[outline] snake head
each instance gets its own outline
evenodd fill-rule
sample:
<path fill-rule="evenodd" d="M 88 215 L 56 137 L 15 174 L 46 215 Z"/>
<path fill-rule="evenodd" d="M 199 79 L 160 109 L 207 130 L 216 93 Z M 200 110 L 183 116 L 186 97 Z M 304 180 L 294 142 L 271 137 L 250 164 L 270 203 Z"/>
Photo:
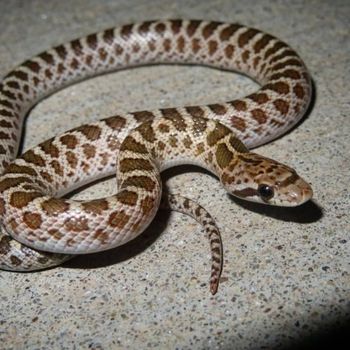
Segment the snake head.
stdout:
<path fill-rule="evenodd" d="M 223 171 L 221 177 L 221 181 L 228 192 L 235 196 L 245 200 L 279 206 L 297 206 L 302 204 L 309 200 L 312 196 L 313 192 L 309 184 L 298 175 L 295 170 L 285 165 L 268 158 L 252 153 L 240 153 Z"/>

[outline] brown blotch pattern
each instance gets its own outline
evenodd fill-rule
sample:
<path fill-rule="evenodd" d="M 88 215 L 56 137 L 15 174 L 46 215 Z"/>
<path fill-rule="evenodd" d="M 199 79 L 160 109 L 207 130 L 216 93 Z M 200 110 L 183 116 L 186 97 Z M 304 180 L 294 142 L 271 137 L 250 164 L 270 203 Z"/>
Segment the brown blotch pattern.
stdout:
<path fill-rule="evenodd" d="M 114 29 L 112 28 L 110 29 L 108 29 L 103 32 L 103 36 L 102 36 L 105 43 L 108 43 L 106 44 L 111 45 L 113 43 L 114 39 Z"/>
<path fill-rule="evenodd" d="M 143 122 L 154 118 L 155 117 L 153 113 L 149 111 L 141 111 L 137 112 L 133 112 L 132 114 L 137 121 L 139 122 Z"/>
<path fill-rule="evenodd" d="M 282 72 L 271 75 L 270 80 L 278 80 L 282 78 L 289 78 L 294 80 L 298 80 L 302 77 L 300 75 L 297 71 L 290 69 L 289 69 Z"/>
<path fill-rule="evenodd" d="M 5 120 L 1 120 L 0 123 L 0 127 L 6 128 L 10 128 L 12 127 L 12 123 Z"/>
<path fill-rule="evenodd" d="M 76 131 L 80 132 L 89 140 L 94 141 L 98 139 L 100 137 L 101 131 L 100 127 L 92 125 L 84 125 L 86 126 L 82 126 L 75 129 L 73 130 Z"/>
<path fill-rule="evenodd" d="M 263 90 L 271 90 L 281 94 L 288 94 L 290 90 L 288 84 L 284 82 L 278 82 L 274 83 L 266 84 L 263 88 Z"/>
<path fill-rule="evenodd" d="M 39 57 L 46 63 L 50 65 L 53 65 L 55 63 L 54 58 L 51 53 L 46 52 L 42 52 L 44 53 L 39 54 Z"/>
<path fill-rule="evenodd" d="M 81 56 L 83 52 L 83 48 L 81 43 L 79 39 L 78 39 L 71 41 L 71 47 L 76 55 L 79 56 Z"/>
<path fill-rule="evenodd" d="M 103 48 L 101 48 L 98 50 L 99 58 L 102 60 L 100 61 L 105 61 L 108 55 L 107 51 Z"/>
<path fill-rule="evenodd" d="M 195 20 L 191 20 L 189 23 L 189 24 L 186 29 L 186 31 L 189 37 L 193 36 L 193 35 L 196 31 L 197 29 L 200 25 L 201 21 Z"/>
<path fill-rule="evenodd" d="M 253 119 L 257 121 L 259 124 L 263 124 L 267 121 L 267 117 L 264 111 L 260 109 L 255 109 L 251 111 L 251 115 Z"/>
<path fill-rule="evenodd" d="M 96 148 L 93 146 L 89 144 L 83 144 L 82 147 L 84 154 L 87 159 L 93 158 L 95 156 L 96 152 Z"/>
<path fill-rule="evenodd" d="M 170 145 L 170 146 L 175 148 L 176 147 L 177 147 L 178 142 L 177 138 L 173 135 L 171 135 L 168 140 L 168 142 Z"/>
<path fill-rule="evenodd" d="M 24 81 L 28 81 L 28 74 L 25 72 L 18 70 L 14 70 L 16 71 L 11 72 L 9 76 L 9 77 L 11 76 L 12 78 L 12 76 L 19 79 L 20 80 Z"/>
<path fill-rule="evenodd" d="M 238 44 L 240 48 L 241 48 L 247 44 L 255 35 L 259 33 L 260 32 L 255 29 L 251 29 L 253 28 L 249 29 L 244 33 L 241 34 L 238 39 Z"/>
<path fill-rule="evenodd" d="M 155 199 L 149 196 L 146 196 L 141 202 L 141 207 L 145 215 L 148 215 L 149 211 L 150 213 L 154 207 L 155 203 Z"/>
<path fill-rule="evenodd" d="M 191 137 L 188 136 L 188 135 L 184 138 L 183 142 L 184 146 L 189 149 L 190 149 L 193 142 L 191 138 Z"/>
<path fill-rule="evenodd" d="M 49 231 L 48 229 L 48 234 L 56 240 L 60 240 L 60 239 L 65 236 L 58 230 L 56 229 L 50 229 Z"/>
<path fill-rule="evenodd" d="M 99 229 L 94 233 L 93 238 L 97 240 L 102 244 L 106 244 L 108 242 L 109 238 L 109 234 L 105 231 L 101 229 Z"/>
<path fill-rule="evenodd" d="M 298 58 L 297 54 L 294 51 L 290 50 L 286 49 L 288 50 L 283 51 L 281 54 L 277 55 L 270 59 L 270 64 L 274 63 L 286 58 L 286 57 L 290 57 L 296 59 L 294 58 Z"/>
<path fill-rule="evenodd" d="M 30 228 L 32 229 L 36 229 L 40 228 L 42 222 L 41 215 L 36 213 L 25 212 L 23 215 L 23 220 L 26 225 Z"/>
<path fill-rule="evenodd" d="M 228 134 L 230 133 L 230 130 L 226 127 L 223 125 L 219 123 L 216 123 L 216 125 L 215 129 L 208 134 L 207 139 L 209 146 L 213 146 L 214 145 L 220 140 Z"/>
<path fill-rule="evenodd" d="M 57 160 L 54 160 L 50 162 L 51 167 L 54 169 L 55 173 L 61 176 L 63 176 L 64 172 L 64 171 L 60 164 Z"/>
<path fill-rule="evenodd" d="M 244 101 L 240 100 L 236 100 L 231 102 L 232 106 L 238 111 L 246 111 L 247 109 L 247 103 Z"/>
<path fill-rule="evenodd" d="M 205 39 L 209 38 L 215 31 L 217 28 L 221 23 L 217 22 L 211 22 L 204 26 L 204 27 L 202 31 L 203 35 Z"/>
<path fill-rule="evenodd" d="M 19 191 L 11 194 L 10 203 L 12 206 L 20 209 L 24 207 L 30 203 L 30 202 L 36 198 L 41 197 L 42 197 L 42 194 L 39 192 L 25 192 Z"/>
<path fill-rule="evenodd" d="M 202 154 L 205 150 L 204 144 L 203 143 L 199 143 L 197 146 L 196 151 L 196 155 L 198 155 Z"/>
<path fill-rule="evenodd" d="M 211 150 L 210 153 L 209 151 L 206 159 L 208 163 L 212 163 L 213 159 L 213 153 Z"/>
<path fill-rule="evenodd" d="M 11 248 L 10 243 L 12 239 L 10 236 L 4 235 L 3 235 L 0 241 L 0 254 L 4 255 L 8 253 L 9 252 Z"/>
<path fill-rule="evenodd" d="M 180 20 L 172 20 L 170 21 L 171 23 L 171 29 L 174 34 L 175 34 L 179 33 L 182 27 L 182 21 Z"/>
<path fill-rule="evenodd" d="M 49 216 L 56 216 L 61 213 L 65 212 L 69 209 L 69 205 L 65 200 L 57 198 L 51 198 L 49 199 L 44 201 L 41 205 L 42 208 L 45 213 Z"/>
<path fill-rule="evenodd" d="M 196 135 L 205 131 L 207 127 L 207 120 L 202 118 L 199 118 L 195 116 L 193 116 L 193 133 Z"/>
<path fill-rule="evenodd" d="M 45 68 L 45 76 L 50 80 L 52 78 L 53 74 L 51 70 L 47 68 L 46 70 Z"/>
<path fill-rule="evenodd" d="M 164 23 L 159 23 L 155 26 L 155 30 L 158 34 L 163 35 L 163 34 L 166 29 L 166 27 Z"/>
<path fill-rule="evenodd" d="M 125 25 L 121 28 L 120 33 L 122 37 L 124 40 L 128 40 L 132 33 L 133 29 L 133 25 L 131 24 L 127 25 Z"/>
<path fill-rule="evenodd" d="M 118 44 L 115 44 L 115 48 L 114 51 L 116 56 L 118 56 L 122 54 L 124 50 L 122 46 Z"/>
<path fill-rule="evenodd" d="M 218 145 L 216 150 L 215 155 L 218 166 L 222 169 L 229 165 L 233 157 L 233 153 L 229 150 L 225 144 L 222 143 Z"/>
<path fill-rule="evenodd" d="M 5 140 L 11 139 L 10 138 L 10 136 L 6 133 L 2 131 L 0 131 L 0 139 Z"/>
<path fill-rule="evenodd" d="M 264 59 L 265 60 L 270 56 L 274 55 L 275 53 L 281 49 L 286 47 L 287 45 L 284 43 L 280 41 L 278 41 L 269 49 L 265 52 Z"/>
<path fill-rule="evenodd" d="M 246 128 L 246 124 L 244 119 L 237 116 L 232 116 L 231 119 L 231 123 L 232 127 L 236 128 L 237 130 L 244 131 Z"/>
<path fill-rule="evenodd" d="M 177 48 L 180 53 L 183 53 L 184 51 L 185 44 L 185 40 L 183 36 L 180 36 L 177 40 Z"/>
<path fill-rule="evenodd" d="M 175 128 L 179 131 L 185 131 L 186 129 L 186 124 L 180 113 L 178 112 L 176 108 L 169 108 L 165 109 L 162 109 L 160 110 L 164 118 L 165 118 L 171 121 Z"/>
<path fill-rule="evenodd" d="M 158 128 L 161 133 L 168 133 L 170 130 L 169 126 L 165 124 L 159 124 Z"/>
<path fill-rule="evenodd" d="M 196 38 L 193 38 L 192 41 L 192 51 L 193 53 L 197 53 L 201 48 L 201 44 L 200 39 Z"/>
<path fill-rule="evenodd" d="M 103 212 L 103 211 L 107 210 L 109 206 L 107 201 L 104 199 L 96 199 L 98 200 L 93 200 L 88 202 L 82 203 L 82 206 L 85 212 L 86 212 L 97 215 L 101 215 Z"/>
<path fill-rule="evenodd" d="M 103 152 L 98 155 L 101 157 L 101 164 L 102 166 L 106 166 L 108 164 L 109 160 L 109 154 L 107 152 Z"/>
<path fill-rule="evenodd" d="M 230 136 L 229 141 L 229 142 L 233 149 L 234 149 L 238 152 L 242 153 L 246 153 L 250 151 L 248 149 L 237 137 L 233 136 Z"/>
<path fill-rule="evenodd" d="M 190 200 L 187 198 L 186 197 L 183 203 L 183 205 L 185 209 L 189 209 L 190 207 Z M 171 196 L 170 201 L 171 202 L 173 202 L 173 198 Z"/>
<path fill-rule="evenodd" d="M 67 230 L 75 232 L 79 232 L 89 230 L 88 221 L 89 220 L 85 217 L 73 217 L 65 220 L 64 225 Z"/>
<path fill-rule="evenodd" d="M 226 41 L 230 39 L 230 38 L 236 31 L 242 27 L 242 26 L 236 24 L 232 24 L 230 25 L 221 31 L 220 35 L 220 39 L 223 41 Z"/>
<path fill-rule="evenodd" d="M 29 179 L 25 177 L 17 177 L 13 178 L 6 178 L 0 182 L 0 191 L 3 192 L 8 189 L 12 187 L 15 187 L 21 184 L 30 183 L 31 183 L 30 179 Z"/>
<path fill-rule="evenodd" d="M 94 50 L 97 48 L 97 36 L 96 34 L 92 34 L 87 36 L 86 41 L 89 47 Z"/>
<path fill-rule="evenodd" d="M 168 38 L 166 38 L 163 43 L 163 47 L 166 52 L 169 52 L 171 49 L 172 44 L 170 39 Z"/>
<path fill-rule="evenodd" d="M 123 142 L 120 148 L 120 151 L 123 151 L 130 150 L 136 153 L 139 153 L 144 154 L 148 153 L 147 148 L 142 144 L 138 142 L 131 136 L 127 136 Z"/>
<path fill-rule="evenodd" d="M 149 192 L 153 191 L 156 185 L 156 184 L 150 177 L 141 175 L 139 176 L 132 176 L 128 178 L 122 183 L 121 188 L 124 188 L 128 186 L 133 186 L 139 188 L 144 189 Z"/>
<path fill-rule="evenodd" d="M 209 55 L 211 56 L 217 51 L 218 45 L 217 41 L 211 40 L 208 43 Z"/>
<path fill-rule="evenodd" d="M 64 64 L 63 63 L 59 63 L 57 67 L 57 72 L 60 76 L 66 69 L 66 68 Z"/>
<path fill-rule="evenodd" d="M 10 258 L 11 264 L 14 266 L 20 266 L 22 264 L 22 260 L 17 257 L 13 255 L 11 255 Z"/>
<path fill-rule="evenodd" d="M 109 225 L 113 226 L 111 227 L 116 227 L 120 229 L 123 229 L 124 227 L 128 222 L 130 218 L 130 215 L 128 215 L 124 212 L 126 211 L 118 211 L 111 213 L 108 220 Z"/>
<path fill-rule="evenodd" d="M 115 130 L 119 130 L 123 128 L 125 126 L 126 122 L 125 118 L 118 116 L 113 116 L 115 117 L 108 118 L 104 120 L 107 125 L 112 129 Z"/>
<path fill-rule="evenodd" d="M 269 101 L 269 98 L 267 94 L 263 93 L 255 93 L 248 96 L 248 98 L 252 100 L 258 104 L 260 105 L 265 103 Z"/>
<path fill-rule="evenodd" d="M 6 169 L 5 173 L 21 173 L 30 175 L 35 176 L 37 175 L 37 172 L 33 169 L 27 166 L 22 166 L 12 163 Z"/>
<path fill-rule="evenodd" d="M 66 157 L 67 161 L 71 168 L 75 169 L 77 167 L 78 163 L 78 159 L 77 157 L 73 152 L 69 151 L 66 153 Z"/>
<path fill-rule="evenodd" d="M 241 57 L 244 64 L 245 63 L 249 60 L 250 54 L 251 53 L 247 50 L 246 50 L 242 53 Z"/>
<path fill-rule="evenodd" d="M 166 144 L 164 142 L 160 141 L 158 141 L 157 145 L 160 151 L 162 151 L 166 148 Z"/>
<path fill-rule="evenodd" d="M 138 29 L 139 34 L 144 35 L 148 33 L 150 29 L 151 24 L 155 22 L 153 21 L 146 21 L 140 25 Z"/>
<path fill-rule="evenodd" d="M 75 58 L 74 57 L 70 63 L 70 67 L 74 69 L 73 70 L 77 69 L 80 65 L 79 61 Z"/>
<path fill-rule="evenodd" d="M 226 46 L 224 52 L 225 52 L 225 56 L 229 59 L 231 59 L 233 55 L 235 49 L 233 45 L 231 44 L 230 44 Z"/>
<path fill-rule="evenodd" d="M 216 114 L 219 115 L 224 115 L 226 112 L 227 111 L 225 106 L 220 104 L 211 104 L 207 106 Z"/>
<path fill-rule="evenodd" d="M 254 52 L 257 54 L 268 45 L 270 41 L 274 39 L 271 35 L 267 34 L 264 34 L 261 39 L 260 39 L 255 43 L 253 49 L 254 47 Z"/>
<path fill-rule="evenodd" d="M 149 142 L 154 142 L 156 138 L 155 135 L 154 131 L 150 123 L 148 122 L 144 122 L 146 123 L 141 124 L 137 129 L 144 139 L 148 141 Z"/>
<path fill-rule="evenodd" d="M 78 142 L 77 138 L 73 135 L 65 135 L 61 137 L 60 140 L 68 149 L 74 149 L 76 146 Z"/>
<path fill-rule="evenodd" d="M 120 171 L 126 173 L 126 172 L 130 172 L 136 170 L 149 170 L 149 171 L 154 169 L 153 165 L 149 161 L 145 159 L 141 159 L 125 158 L 120 161 Z"/>
<path fill-rule="evenodd" d="M 6 210 L 5 207 L 5 203 L 4 199 L 0 198 L 0 215 L 1 215 L 5 214 Z"/>
<path fill-rule="evenodd" d="M 1 93 L 3 93 L 1 94 L 12 100 L 15 100 L 16 99 L 16 95 L 10 91 L 2 89 Z"/>
<path fill-rule="evenodd" d="M 293 89 L 294 94 L 300 99 L 303 99 L 305 95 L 305 93 L 304 89 L 300 84 L 296 84 Z"/>
<path fill-rule="evenodd" d="M 14 107 L 12 103 L 11 103 L 7 100 L 0 100 L 0 105 L 4 107 L 6 107 L 10 109 L 13 109 Z M 28 90 L 29 92 L 29 87 Z"/>
<path fill-rule="evenodd" d="M 43 179 L 49 183 L 52 183 L 53 182 L 53 178 L 52 177 L 49 173 L 45 171 L 41 171 L 40 174 Z"/>
<path fill-rule="evenodd" d="M 273 103 L 276 108 L 281 114 L 286 115 L 288 113 L 289 107 L 289 103 L 281 99 L 276 99 L 278 100 L 273 101 Z"/>
<path fill-rule="evenodd" d="M 40 71 L 40 67 L 39 63 L 34 61 L 29 60 L 25 62 L 24 61 L 23 66 L 24 66 L 28 68 L 33 72 L 35 73 L 39 73 Z"/>
<path fill-rule="evenodd" d="M 201 107 L 197 106 L 187 106 L 189 107 L 185 107 L 186 112 L 190 114 L 191 116 L 196 117 L 202 117 L 204 115 L 204 111 Z"/>
<path fill-rule="evenodd" d="M 0 115 L 10 117 L 15 117 L 18 115 L 14 114 L 14 112 L 10 111 L 8 111 L 3 109 L 1 110 L 0 111 Z M 3 101 L 0 101 L 0 103 L 1 105 Z"/>

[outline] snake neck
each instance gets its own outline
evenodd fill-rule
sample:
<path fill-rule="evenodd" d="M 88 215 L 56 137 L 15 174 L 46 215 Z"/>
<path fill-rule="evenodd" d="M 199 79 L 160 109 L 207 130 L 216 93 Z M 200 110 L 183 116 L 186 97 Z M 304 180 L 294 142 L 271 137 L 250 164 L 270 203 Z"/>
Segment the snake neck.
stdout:
<path fill-rule="evenodd" d="M 130 178 L 137 177 L 140 172 L 147 173 L 151 176 L 171 167 L 184 164 L 193 164 L 204 168 L 221 178 L 229 166 L 238 161 L 237 155 L 248 152 L 244 144 L 236 138 L 230 129 L 218 122 L 200 117 L 173 116 L 168 118 L 162 117 L 143 123 L 129 134 L 121 145 L 119 157 L 119 163 L 117 174 L 119 181 L 119 188 L 125 188 L 130 182 Z"/>

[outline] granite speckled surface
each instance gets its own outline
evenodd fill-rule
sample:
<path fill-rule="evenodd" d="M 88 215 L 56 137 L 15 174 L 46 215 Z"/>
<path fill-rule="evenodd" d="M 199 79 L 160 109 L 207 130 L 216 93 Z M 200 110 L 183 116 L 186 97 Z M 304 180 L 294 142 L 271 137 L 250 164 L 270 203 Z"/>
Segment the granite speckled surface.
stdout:
<path fill-rule="evenodd" d="M 262 154 L 287 162 L 312 183 L 315 195 L 314 201 L 293 209 L 269 208 L 244 203 L 229 197 L 215 178 L 192 168 L 185 168 L 164 174 L 168 188 L 197 200 L 214 216 L 221 228 L 224 243 L 225 263 L 221 286 L 217 295 L 210 296 L 208 284 L 210 265 L 209 246 L 199 225 L 189 218 L 177 213 L 161 213 L 146 232 L 134 241 L 112 251 L 77 258 L 56 269 L 27 274 L 0 272 L 0 348 L 7 349 L 146 349 L 247 349 L 296 347 L 313 337 L 325 336 L 328 331 L 345 325 L 350 316 L 349 191 L 350 174 L 349 63 L 349 26 L 350 4 L 346 1 L 224 1 L 147 1 L 143 0 L 97 1 L 88 0 L 62 1 L 14 1 L 0 1 L 0 76 L 4 75 L 17 64 L 43 50 L 73 38 L 109 27 L 144 19 L 182 17 L 238 22 L 257 27 L 276 35 L 290 44 L 298 51 L 311 71 L 316 89 L 315 99 L 310 113 L 297 128 L 282 138 L 259 149 Z M 202 67 L 154 66 L 123 71 L 94 79 L 66 89 L 48 98 L 33 109 L 28 119 L 24 145 L 25 149 L 51 136 L 77 125 L 123 111 L 221 101 L 252 92 L 257 86 L 247 78 L 234 74 Z M 81 198 L 94 198 L 113 192 L 114 178 L 76 194 Z"/>

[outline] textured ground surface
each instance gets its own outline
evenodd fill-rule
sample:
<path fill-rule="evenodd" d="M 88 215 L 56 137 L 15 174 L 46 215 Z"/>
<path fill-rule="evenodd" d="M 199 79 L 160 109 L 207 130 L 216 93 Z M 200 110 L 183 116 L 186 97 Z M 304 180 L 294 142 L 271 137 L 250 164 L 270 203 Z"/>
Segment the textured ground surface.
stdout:
<path fill-rule="evenodd" d="M 211 297 L 208 287 L 210 264 L 209 246 L 199 226 L 191 219 L 176 213 L 161 213 L 144 235 L 127 245 L 112 251 L 78 258 L 61 267 L 39 273 L 19 274 L 0 271 L 0 349 L 88 348 L 97 349 L 159 348 L 166 349 L 251 349 L 296 346 L 337 328 L 349 319 L 350 277 L 349 167 L 350 162 L 349 81 L 349 28 L 350 4 L 346 1 L 296 1 L 290 3 L 286 1 L 183 1 L 144 0 L 94 1 L 90 0 L 60 1 L 15 1 L 0 1 L 0 76 L 4 75 L 17 64 L 43 50 L 67 40 L 112 26 L 148 19 L 177 17 L 209 19 L 245 23 L 275 34 L 298 50 L 311 71 L 316 89 L 315 101 L 306 119 L 291 133 L 259 150 L 263 154 L 288 163 L 313 184 L 315 200 L 297 209 L 278 209 L 244 204 L 228 197 L 216 179 L 193 169 L 165 174 L 169 188 L 197 200 L 212 213 L 221 227 L 224 242 L 225 268 L 218 295 Z M 122 111 L 222 101 L 254 91 L 257 86 L 246 77 L 201 67 L 158 66 L 128 70 L 94 79 L 64 90 L 47 99 L 34 108 L 28 119 L 24 147 L 28 148 L 49 137 L 77 125 Z M 91 198 L 111 193 L 115 182 L 111 179 L 78 195 Z"/>

